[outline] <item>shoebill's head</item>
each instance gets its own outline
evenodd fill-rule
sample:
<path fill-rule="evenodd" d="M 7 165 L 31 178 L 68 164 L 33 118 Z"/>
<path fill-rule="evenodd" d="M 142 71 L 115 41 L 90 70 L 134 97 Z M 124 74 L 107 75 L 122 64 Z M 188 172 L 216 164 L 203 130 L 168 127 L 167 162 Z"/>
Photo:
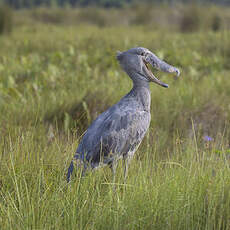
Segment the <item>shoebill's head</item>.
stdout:
<path fill-rule="evenodd" d="M 164 83 L 154 76 L 154 75 L 148 66 L 149 63 L 152 67 L 165 72 L 177 74 L 175 75 L 177 76 L 181 75 L 179 69 L 168 64 L 160 59 L 153 53 L 147 49 L 142 47 L 136 47 L 138 48 L 133 48 L 123 52 L 118 52 L 117 57 L 118 60 L 123 69 L 131 78 L 134 82 L 139 82 L 143 80 L 144 81 L 153 82 L 164 87 L 168 88 L 168 85 Z"/>

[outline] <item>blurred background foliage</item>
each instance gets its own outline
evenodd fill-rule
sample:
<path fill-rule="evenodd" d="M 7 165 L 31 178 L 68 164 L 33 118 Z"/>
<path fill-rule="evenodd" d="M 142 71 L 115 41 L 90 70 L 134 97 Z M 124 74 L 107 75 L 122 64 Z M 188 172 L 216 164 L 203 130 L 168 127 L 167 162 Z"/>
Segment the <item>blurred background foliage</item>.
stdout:
<path fill-rule="evenodd" d="M 230 12 L 229 8 L 222 5 L 206 4 L 199 4 L 199 2 L 195 2 L 187 4 L 183 4 L 179 1 L 169 5 L 167 4 L 154 4 L 151 2 L 139 3 L 135 2 L 120 8 L 116 8 L 112 7 L 108 8 L 100 7 L 96 7 L 96 4 L 89 4 L 95 1 L 87 1 L 86 7 L 78 7 L 79 5 L 75 7 L 71 7 L 67 3 L 66 7 L 58 7 L 62 5 L 52 5 L 49 7 L 43 4 L 38 4 L 37 7 L 30 7 L 29 9 L 23 4 L 27 1 L 20 1 L 22 7 L 18 10 L 12 10 L 17 9 L 12 1 L 7 4 L 0 5 L 0 34 L 11 32 L 14 26 L 31 25 L 39 23 L 44 24 L 44 23 L 69 26 L 84 24 L 87 25 L 93 25 L 101 27 L 118 26 L 125 26 L 142 25 L 149 26 L 155 30 L 163 30 L 185 32 L 195 32 L 203 30 L 209 31 L 207 30 L 217 31 L 230 28 Z"/>
<path fill-rule="evenodd" d="M 141 1 L 133 0 L 0 0 L 4 3 L 8 4 L 13 7 L 16 8 L 28 8 L 42 6 L 58 6 L 62 7 L 71 6 L 87 6 L 91 5 L 107 7 L 123 7 L 130 4 L 136 3 L 140 3 L 140 2 Z M 158 4 L 170 4 L 171 6 L 177 3 L 195 3 L 206 4 L 210 3 L 215 4 L 230 4 L 230 0 L 197 0 L 193 1 L 189 0 L 143 0 L 141 3 Z"/>

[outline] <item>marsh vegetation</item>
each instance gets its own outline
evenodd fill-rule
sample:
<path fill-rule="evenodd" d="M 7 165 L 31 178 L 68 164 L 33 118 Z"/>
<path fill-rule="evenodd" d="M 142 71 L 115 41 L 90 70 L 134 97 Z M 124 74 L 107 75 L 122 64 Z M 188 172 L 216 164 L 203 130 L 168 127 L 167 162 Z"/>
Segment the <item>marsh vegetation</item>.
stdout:
<path fill-rule="evenodd" d="M 118 10 L 104 11 L 99 8 L 95 17 L 108 18 L 112 20 L 92 19 L 90 15 L 87 22 L 80 20 L 87 11 L 69 10 L 68 17 L 56 16 L 57 12 L 64 15 L 67 11 L 55 10 L 46 14 L 52 15 L 43 22 L 45 9 L 35 9 L 34 13 L 23 10 L 14 13 L 14 25 L 11 33 L 3 33 L 0 40 L 0 229 L 197 229 L 220 229 L 230 229 L 230 149 L 230 134 L 229 130 L 230 116 L 230 39 L 228 9 L 212 8 L 213 19 L 205 22 L 203 16 L 204 12 L 193 8 L 185 9 L 195 11 L 198 15 L 199 24 L 181 14 L 173 19 L 166 17 L 148 22 L 138 20 L 138 13 L 144 14 L 138 7 L 136 15 L 132 15 L 121 22 L 115 19 L 119 14 Z M 125 50 L 137 46 L 147 47 L 161 58 L 181 69 L 181 78 L 175 80 L 172 76 L 156 71 L 157 76 L 171 86 L 168 90 L 151 84 L 152 100 L 151 110 L 152 119 L 149 131 L 131 164 L 126 185 L 123 179 L 122 163 L 119 166 L 116 181 L 116 191 L 114 193 L 110 168 L 105 168 L 90 173 L 81 180 L 76 176 L 68 187 L 66 183 L 66 171 L 83 132 L 97 115 L 119 100 L 131 87 L 131 81 L 120 68 L 115 57 L 117 50 Z M 169 15 L 164 12 L 171 10 L 166 8 L 161 15 Z M 190 29 L 183 26 L 193 24 Z M 177 10 L 171 14 L 177 15 Z M 170 21 L 174 22 L 171 28 Z"/>

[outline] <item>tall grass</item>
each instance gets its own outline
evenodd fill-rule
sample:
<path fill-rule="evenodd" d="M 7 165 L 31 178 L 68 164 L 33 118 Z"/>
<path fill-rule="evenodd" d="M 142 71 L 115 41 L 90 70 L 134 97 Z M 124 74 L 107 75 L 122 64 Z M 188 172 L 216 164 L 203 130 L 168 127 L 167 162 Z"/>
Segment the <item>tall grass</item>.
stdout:
<path fill-rule="evenodd" d="M 229 31 L 190 33 L 167 33 L 163 30 L 151 31 L 148 26 L 117 27 L 101 28 L 90 25 L 68 26 L 45 24 L 36 24 L 32 27 L 26 25 L 16 28 L 10 37 L 0 37 L 0 168 L 0 229 L 179 229 L 230 229 L 229 221 L 230 217 L 229 146 L 229 121 L 230 109 L 229 105 L 230 87 L 229 73 L 230 45 L 228 41 Z M 151 110 L 152 122 L 148 133 L 130 166 L 129 175 L 126 183 L 124 183 L 122 162 L 120 162 L 114 188 L 109 168 L 104 168 L 94 172 L 89 172 L 85 178 L 80 179 L 79 171 L 69 186 L 65 180 L 67 169 L 83 132 L 97 115 L 121 98 L 131 87 L 131 82 L 118 66 L 115 56 L 117 50 L 124 50 L 136 46 L 145 46 L 167 61 L 181 69 L 181 78 L 177 80 L 159 71 L 154 74 L 171 86 L 167 90 L 151 84 L 152 100 Z M 212 137 L 212 141 L 207 141 L 206 136 Z"/>
<path fill-rule="evenodd" d="M 14 150 L 8 153 L 7 160 L 1 169 L 3 176 L 1 180 L 2 185 L 1 190 L 1 229 L 47 229 L 51 228 L 60 229 L 141 229 L 229 229 L 230 202 L 229 189 L 229 164 L 227 152 L 215 153 L 215 147 L 199 150 L 194 140 L 184 146 L 177 142 L 172 156 L 168 156 L 162 161 L 156 156 L 162 154 L 158 151 L 142 151 L 143 156 L 140 162 L 137 156 L 132 162 L 127 182 L 124 184 L 121 164 L 115 182 L 116 192 L 113 191 L 114 184 L 111 183 L 111 175 L 107 168 L 94 172 L 90 172 L 84 179 L 80 180 L 79 175 L 68 186 L 65 181 L 65 173 L 70 154 L 74 150 L 77 143 L 70 138 L 63 142 L 55 138 L 52 144 L 47 145 L 45 138 L 37 134 L 37 130 L 33 128 L 27 134 L 19 135 L 15 133 L 18 137 L 14 144 Z"/>

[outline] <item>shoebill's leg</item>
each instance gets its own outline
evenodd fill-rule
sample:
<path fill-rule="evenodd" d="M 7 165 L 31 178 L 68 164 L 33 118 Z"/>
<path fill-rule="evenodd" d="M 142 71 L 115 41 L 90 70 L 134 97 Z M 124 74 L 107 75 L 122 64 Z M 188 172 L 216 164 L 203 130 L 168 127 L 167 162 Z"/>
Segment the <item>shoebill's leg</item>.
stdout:
<path fill-rule="evenodd" d="M 128 175 L 128 169 L 130 162 L 132 158 L 132 157 L 128 155 L 128 157 L 127 155 L 124 159 L 123 157 L 124 169 L 124 181 L 126 184 L 126 180 Z"/>
<path fill-rule="evenodd" d="M 116 191 L 115 181 L 116 177 L 116 171 L 118 163 L 118 160 L 116 159 L 114 159 L 111 166 L 112 171 L 113 175 L 113 191 Z"/>
<path fill-rule="evenodd" d="M 83 166 L 81 163 L 81 177 L 84 177 L 87 169 L 87 165 L 85 162 Z"/>
<path fill-rule="evenodd" d="M 116 171 L 118 163 L 117 159 L 114 159 L 113 164 L 112 162 L 112 167 L 113 179 L 113 183 L 115 183 L 116 173 Z"/>

